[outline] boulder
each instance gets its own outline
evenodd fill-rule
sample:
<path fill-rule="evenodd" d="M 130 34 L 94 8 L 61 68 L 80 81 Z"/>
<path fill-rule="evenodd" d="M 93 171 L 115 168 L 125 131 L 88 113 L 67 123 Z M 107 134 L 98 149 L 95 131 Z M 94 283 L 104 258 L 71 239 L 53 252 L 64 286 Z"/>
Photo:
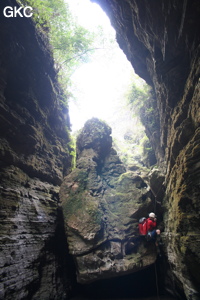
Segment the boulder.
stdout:
<path fill-rule="evenodd" d="M 77 138 L 77 162 L 76 167 L 69 175 L 65 177 L 60 189 L 60 197 L 62 204 L 65 226 L 70 253 L 73 255 L 77 266 L 77 277 L 79 282 L 86 283 L 102 278 L 112 277 L 138 271 L 154 263 L 157 255 L 154 243 L 147 243 L 143 238 L 138 235 L 138 220 L 140 216 L 145 215 L 153 206 L 150 189 L 148 185 L 142 176 L 133 171 L 126 171 L 116 152 L 112 147 L 111 128 L 105 123 L 95 118 L 88 120 Z"/>

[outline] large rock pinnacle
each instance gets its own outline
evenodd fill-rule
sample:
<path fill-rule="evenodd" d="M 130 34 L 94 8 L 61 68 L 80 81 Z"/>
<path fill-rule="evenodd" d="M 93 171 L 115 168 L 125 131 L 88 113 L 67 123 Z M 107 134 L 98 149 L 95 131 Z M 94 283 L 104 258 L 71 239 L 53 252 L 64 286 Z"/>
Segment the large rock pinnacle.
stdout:
<path fill-rule="evenodd" d="M 116 152 L 112 147 L 111 128 L 100 120 L 94 118 L 87 121 L 77 139 L 77 164 L 75 169 L 65 178 L 60 190 L 60 194 L 64 215 L 66 232 L 70 251 L 76 260 L 78 281 L 83 283 L 93 281 L 97 279 L 116 276 L 137 271 L 155 262 L 156 256 L 155 248 L 153 243 L 146 244 L 138 235 L 137 223 L 140 216 L 152 208 L 152 202 L 150 198 L 150 193 L 147 184 L 140 175 L 130 171 L 126 171 Z"/>

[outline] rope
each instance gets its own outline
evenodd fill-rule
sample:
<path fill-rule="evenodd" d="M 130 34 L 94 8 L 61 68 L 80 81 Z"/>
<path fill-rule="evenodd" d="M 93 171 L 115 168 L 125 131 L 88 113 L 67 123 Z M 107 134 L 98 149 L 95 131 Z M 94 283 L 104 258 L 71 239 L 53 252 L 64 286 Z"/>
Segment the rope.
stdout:
<path fill-rule="evenodd" d="M 162 184 L 159 189 L 157 193 L 155 195 L 155 193 L 151 187 L 151 190 L 155 198 L 154 207 L 154 211 L 156 214 L 156 203 L 157 203 L 156 199 L 161 189 L 162 187 L 163 189 L 163 184 Z"/>
<path fill-rule="evenodd" d="M 158 281 L 157 271 L 156 267 L 156 263 L 154 263 L 155 269 L 156 285 L 157 295 L 157 299 L 160 300 L 159 294 Z"/>
<path fill-rule="evenodd" d="M 156 213 L 156 198 L 155 196 L 154 209 L 154 213 Z"/>

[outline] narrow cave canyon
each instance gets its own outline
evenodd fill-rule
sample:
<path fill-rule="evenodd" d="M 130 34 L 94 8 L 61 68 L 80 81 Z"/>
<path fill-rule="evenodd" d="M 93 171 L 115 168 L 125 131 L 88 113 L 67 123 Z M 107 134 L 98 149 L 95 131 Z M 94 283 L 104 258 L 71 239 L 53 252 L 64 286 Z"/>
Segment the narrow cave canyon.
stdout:
<path fill-rule="evenodd" d="M 6 18 L 3 14 L 3 10 L 6 5 L 13 7 L 20 5 L 14 0 L 1 0 L 0 5 L 0 145 L 0 279 L 0 299 L 8 300 L 15 299 L 46 300 L 50 299 L 67 300 L 80 296 L 89 299 L 156 297 L 159 290 L 160 297 L 167 295 L 175 299 L 200 300 L 200 234 L 199 230 L 200 220 L 200 166 L 199 162 L 200 148 L 199 46 L 200 4 L 198 0 L 151 0 L 92 0 L 100 5 L 108 15 L 115 30 L 117 41 L 138 75 L 148 83 L 154 91 L 154 127 L 144 118 L 145 130 L 153 148 L 157 162 L 156 167 L 149 172 L 135 168 L 127 170 L 113 147 L 110 127 L 98 119 L 91 119 L 86 123 L 77 139 L 77 161 L 75 169 L 71 170 L 70 125 L 68 108 L 62 109 L 59 102 L 62 92 L 59 85 L 49 42 L 45 34 L 38 30 L 31 19 L 22 17 Z M 138 235 L 137 226 L 140 217 L 155 209 L 156 202 L 159 221 L 162 226 L 162 240 L 161 257 L 157 253 L 154 242 L 149 244 Z"/>

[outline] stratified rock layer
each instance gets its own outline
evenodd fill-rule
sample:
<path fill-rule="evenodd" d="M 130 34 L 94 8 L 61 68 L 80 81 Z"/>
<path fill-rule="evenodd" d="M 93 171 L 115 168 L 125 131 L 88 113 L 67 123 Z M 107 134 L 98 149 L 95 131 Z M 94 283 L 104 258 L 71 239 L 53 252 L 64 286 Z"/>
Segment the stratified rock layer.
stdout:
<path fill-rule="evenodd" d="M 60 197 L 62 204 L 66 231 L 70 253 L 75 257 L 77 268 L 78 280 L 83 283 L 93 281 L 97 279 L 116 276 L 137 271 L 155 262 L 156 256 L 156 252 L 154 243 L 147 243 L 142 238 L 138 236 L 138 218 L 142 215 L 147 215 L 147 212 L 151 210 L 153 205 L 147 184 L 140 174 L 131 171 L 127 172 L 126 171 L 116 152 L 112 147 L 111 131 L 110 127 L 103 122 L 95 118 L 86 122 L 84 127 L 77 139 L 77 149 L 78 155 L 76 168 L 65 178 L 60 190 Z"/>
<path fill-rule="evenodd" d="M 69 289 L 70 284 L 67 278 L 65 259 L 67 247 L 62 222 L 62 215 L 59 209 L 58 189 L 66 169 L 70 167 L 70 160 L 68 152 L 68 145 L 69 137 L 66 129 L 66 121 L 59 105 L 59 90 L 56 82 L 56 73 L 53 67 L 53 60 L 48 48 L 48 44 L 43 36 L 39 35 L 31 21 L 25 18 L 6 18 L 2 16 L 3 5 L 17 5 L 15 1 L 1 1 L 0 6 L 1 15 L 0 20 L 0 55 L 1 59 L 0 70 L 0 201 L 0 299 L 35 299 L 39 300 L 56 299 L 64 299 Z"/>
<path fill-rule="evenodd" d="M 169 270 L 168 289 L 175 293 L 182 290 L 188 299 L 200 299 L 200 276 L 198 271 L 200 267 L 200 237 L 199 227 L 200 221 L 199 208 L 200 199 L 199 180 L 200 176 L 199 153 L 200 149 L 199 144 L 200 106 L 199 83 L 200 66 L 199 55 L 200 1 L 156 0 L 151 1 L 129 0 L 92 0 L 99 3 L 109 16 L 112 24 L 116 30 L 118 42 L 132 64 L 136 72 L 152 86 L 155 92 L 157 105 L 154 121 L 157 125 L 157 129 L 152 127 L 148 120 L 144 121 L 147 134 L 155 151 L 159 166 L 165 173 L 166 194 L 165 201 L 166 212 L 165 217 L 165 231 L 162 236 L 165 240 L 165 248 L 170 266 Z"/>
<path fill-rule="evenodd" d="M 58 187 L 70 164 L 67 152 L 68 135 L 64 129 L 64 117 L 60 112 L 58 101 L 59 90 L 55 85 L 56 78 L 51 57 L 46 43 L 26 18 L 3 18 L 3 5 L 17 5 L 15 0 L 0 1 L 0 22 L 0 123 L 1 135 L 0 148 L 1 180 L 0 191 L 1 218 L 0 299 L 62 299 L 69 285 L 64 286 L 65 276 L 64 268 L 67 251 L 64 234 L 61 226 L 58 240 L 58 217 L 62 218 L 58 213 Z M 159 166 L 165 173 L 166 192 L 165 203 L 165 230 L 163 234 L 165 251 L 170 267 L 166 271 L 166 288 L 174 293 L 183 291 L 188 300 L 200 300 L 199 253 L 199 196 L 199 123 L 200 119 L 199 106 L 199 22 L 200 2 L 196 0 L 185 1 L 171 0 L 95 0 L 106 10 L 117 33 L 117 39 L 137 73 L 147 81 L 155 89 L 156 99 L 152 106 L 155 110 L 154 128 L 144 120 L 147 134 L 154 148 Z M 123 174 L 113 166 L 123 167 L 112 149 L 108 157 L 104 155 L 104 161 L 112 159 L 106 170 L 111 175 L 104 178 L 103 172 L 98 178 L 103 166 L 96 153 L 98 147 L 89 154 L 96 165 L 91 161 L 91 172 L 80 167 L 72 179 L 78 179 L 69 188 L 74 199 L 78 183 L 87 186 L 85 174 L 90 175 L 93 183 L 89 188 L 89 194 L 84 197 L 90 205 L 90 211 L 86 211 L 87 221 L 91 218 L 94 231 L 90 236 L 79 220 L 72 224 L 71 228 L 66 224 L 71 239 L 71 231 L 75 232 L 80 242 L 80 247 L 92 248 L 96 239 L 104 240 L 112 234 L 116 239 L 100 244 L 96 247 L 103 248 L 98 257 L 96 249 L 90 261 L 97 257 L 98 261 L 97 267 L 108 266 L 121 259 L 120 245 L 122 245 L 122 226 L 113 233 L 121 212 L 116 205 L 116 194 L 108 196 L 106 203 L 101 196 L 101 190 L 105 194 L 104 186 L 112 191 L 116 188 L 120 195 L 120 180 L 130 181 L 138 175 L 134 173 Z M 152 190 L 159 200 L 163 199 L 164 188 L 156 184 L 158 178 L 164 179 L 159 174 L 153 173 L 150 181 Z M 123 228 L 134 237 L 136 233 L 136 219 L 140 217 L 128 212 L 127 221 Z M 113 226 L 102 226 L 108 222 L 103 218 L 104 214 L 94 216 L 94 210 L 99 204 L 113 219 Z M 127 256 L 137 249 L 135 240 L 129 244 L 125 236 L 128 246 L 124 248 Z M 135 190 L 147 199 L 143 187 Z M 147 211 L 141 210 L 139 215 L 146 215 Z M 147 249 L 139 250 L 144 253 L 143 260 Z M 102 252 L 107 254 L 104 262 Z M 83 261 L 82 274 L 84 271 L 85 261 Z M 79 205 L 79 201 L 77 207 L 72 206 L 75 212 Z M 80 163 L 85 165 L 85 157 Z M 83 255 L 77 256 L 81 261 Z M 90 221 L 87 226 L 91 230 Z M 106 144 L 109 150 L 109 140 Z M 121 200 L 121 194 L 117 199 Z"/>

